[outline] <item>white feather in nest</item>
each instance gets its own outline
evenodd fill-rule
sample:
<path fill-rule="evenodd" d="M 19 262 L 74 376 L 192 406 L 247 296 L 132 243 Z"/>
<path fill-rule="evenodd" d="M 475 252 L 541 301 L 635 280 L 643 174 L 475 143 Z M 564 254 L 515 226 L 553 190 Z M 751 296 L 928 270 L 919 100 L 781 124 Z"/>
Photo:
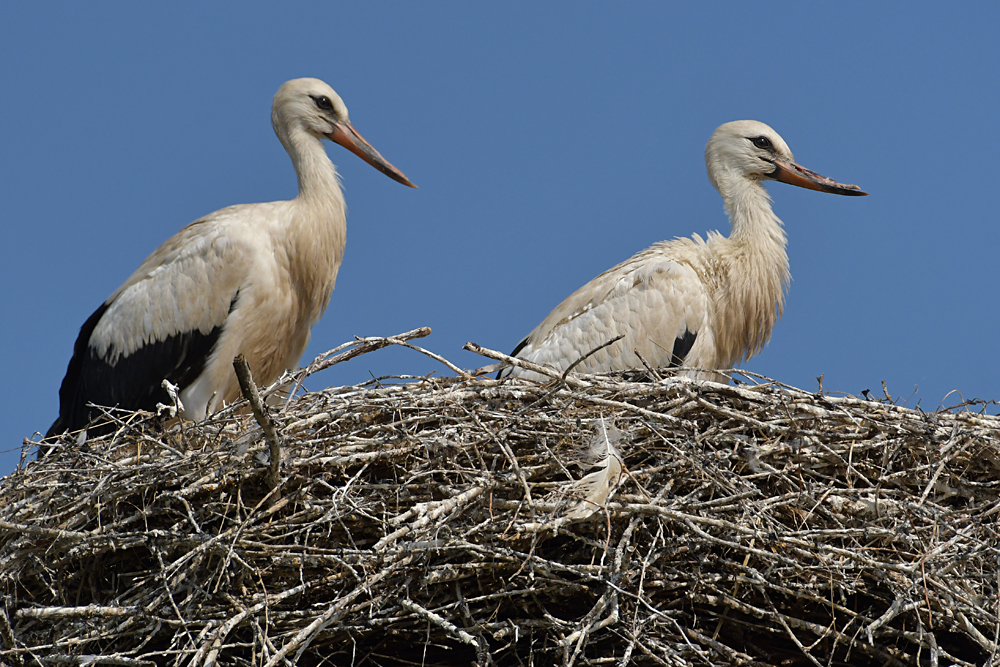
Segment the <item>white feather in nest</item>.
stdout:
<path fill-rule="evenodd" d="M 611 422 L 610 426 L 605 419 L 601 418 L 597 422 L 597 432 L 591 439 L 588 446 L 575 451 L 572 463 L 585 468 L 597 468 L 592 472 L 570 484 L 566 491 L 571 498 L 580 498 L 565 515 L 565 519 L 571 520 L 588 518 L 604 505 L 619 482 L 623 471 L 622 457 L 616 445 L 622 439 L 622 433 Z"/>

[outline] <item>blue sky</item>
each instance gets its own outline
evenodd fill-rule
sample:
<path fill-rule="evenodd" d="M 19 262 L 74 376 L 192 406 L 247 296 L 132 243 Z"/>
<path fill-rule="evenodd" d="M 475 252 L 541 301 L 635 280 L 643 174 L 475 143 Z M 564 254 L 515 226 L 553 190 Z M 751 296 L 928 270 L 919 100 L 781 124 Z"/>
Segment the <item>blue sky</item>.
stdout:
<path fill-rule="evenodd" d="M 327 3 L 248 3 L 6 3 L 0 13 L 0 198 L 4 371 L 0 377 L 0 475 L 14 469 L 23 437 L 47 428 L 58 412 L 58 389 L 81 323 L 156 246 L 188 222 L 230 204 L 294 197 L 295 175 L 269 124 L 270 99 L 283 80 L 305 76 L 321 77 L 342 94 L 356 129 L 421 188 L 402 188 L 335 144 L 327 148 L 343 177 L 349 207 L 347 252 L 327 315 L 314 329 L 306 360 L 357 335 L 387 335 L 426 325 L 435 332 L 421 344 L 468 368 L 487 362 L 459 348 L 469 340 L 507 352 L 568 294 L 605 269 L 658 240 L 729 227 L 720 200 L 705 176 L 703 147 L 717 124 L 743 118 L 763 120 L 784 136 L 802 165 L 872 193 L 866 198 L 838 197 L 773 183 L 768 186 L 788 233 L 792 276 L 786 311 L 766 349 L 746 368 L 810 390 L 822 373 L 826 390 L 856 394 L 886 382 L 891 393 L 928 410 L 966 398 L 1000 399 L 997 302 L 1000 238 L 995 209 L 1000 97 L 1000 5 L 923 3 Z M 356 383 L 377 375 L 448 371 L 413 351 L 385 349 L 314 376 L 311 388 Z"/>

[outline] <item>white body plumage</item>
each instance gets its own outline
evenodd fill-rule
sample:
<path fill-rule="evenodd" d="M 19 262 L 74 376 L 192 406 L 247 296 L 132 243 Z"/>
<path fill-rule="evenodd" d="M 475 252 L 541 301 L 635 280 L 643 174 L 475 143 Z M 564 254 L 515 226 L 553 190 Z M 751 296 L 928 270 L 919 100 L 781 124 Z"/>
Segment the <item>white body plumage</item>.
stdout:
<path fill-rule="evenodd" d="M 731 368 L 761 351 L 783 309 L 784 295 L 790 278 L 785 235 L 780 219 L 773 213 L 763 180 L 778 180 L 802 187 L 844 195 L 864 195 L 857 186 L 840 184 L 797 165 L 786 143 L 768 125 L 755 121 L 736 121 L 719 126 L 705 148 L 709 178 L 722 197 L 733 229 L 729 238 L 713 232 L 705 239 L 696 236 L 658 243 L 596 277 L 564 300 L 517 347 L 512 356 L 564 370 L 586 356 L 573 370 L 587 374 L 643 367 L 638 355 L 654 367 L 684 366 L 691 377 L 726 381 L 716 370 Z M 516 367 L 504 373 L 537 379 L 544 378 Z M 622 339 L 587 355 L 619 335 Z"/>

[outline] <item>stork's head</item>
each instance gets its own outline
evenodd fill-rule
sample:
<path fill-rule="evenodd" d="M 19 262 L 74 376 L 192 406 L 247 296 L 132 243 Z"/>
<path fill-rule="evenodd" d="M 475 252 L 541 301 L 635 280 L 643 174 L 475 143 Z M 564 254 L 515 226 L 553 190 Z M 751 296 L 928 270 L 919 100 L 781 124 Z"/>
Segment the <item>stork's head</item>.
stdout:
<path fill-rule="evenodd" d="M 724 196 L 735 184 L 748 181 L 757 182 L 766 179 L 775 180 L 809 189 L 844 195 L 867 195 L 858 186 L 842 184 L 820 175 L 795 163 L 792 153 L 785 141 L 769 126 L 759 121 L 742 120 L 727 123 L 718 127 L 707 144 L 705 156 L 709 177 L 713 185 Z"/>
<path fill-rule="evenodd" d="M 301 78 L 288 81 L 281 86 L 274 97 L 272 108 L 272 124 L 277 135 L 284 145 L 288 148 L 292 134 L 303 132 L 318 138 L 326 138 L 343 146 L 394 180 L 410 187 L 416 187 L 406 176 L 381 156 L 354 128 L 350 122 L 347 108 L 340 96 L 325 82 L 314 78 Z"/>

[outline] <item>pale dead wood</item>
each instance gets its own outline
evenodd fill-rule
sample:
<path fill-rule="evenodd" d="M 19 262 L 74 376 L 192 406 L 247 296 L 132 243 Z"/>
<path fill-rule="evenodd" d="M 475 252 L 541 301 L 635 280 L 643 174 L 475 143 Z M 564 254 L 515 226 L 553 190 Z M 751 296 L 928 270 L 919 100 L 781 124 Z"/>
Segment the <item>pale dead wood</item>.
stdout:
<path fill-rule="evenodd" d="M 256 421 L 263 431 L 269 446 L 270 455 L 268 472 L 266 480 L 271 493 L 271 502 L 280 501 L 280 491 L 278 491 L 281 456 L 281 449 L 274 422 L 261 398 L 257 387 L 253 380 L 251 369 L 244 356 L 240 354 L 233 361 L 234 368 L 243 396 L 249 403 Z"/>
<path fill-rule="evenodd" d="M 352 341 L 262 392 L 285 390 L 307 374 L 387 345 L 402 345 L 435 358 L 458 377 L 386 380 L 290 396 L 283 410 L 270 410 L 274 438 L 237 404 L 198 424 L 183 423 L 161 431 L 154 417 L 108 410 L 117 432 L 80 448 L 69 440 L 2 481 L 0 488 L 0 664 L 240 665 L 391 664 L 468 665 L 997 665 L 1000 636 L 1000 419 L 974 403 L 930 414 L 881 400 L 806 392 L 746 372 L 749 386 L 690 381 L 658 368 L 615 376 L 576 376 L 522 363 L 553 381 L 548 384 L 472 377 L 440 356 L 408 343 L 429 329 Z M 575 457 L 606 425 L 611 419 L 626 475 L 606 503 L 586 520 L 575 519 L 585 469 Z M 470 344 L 490 359 L 517 364 L 517 359 Z"/>

